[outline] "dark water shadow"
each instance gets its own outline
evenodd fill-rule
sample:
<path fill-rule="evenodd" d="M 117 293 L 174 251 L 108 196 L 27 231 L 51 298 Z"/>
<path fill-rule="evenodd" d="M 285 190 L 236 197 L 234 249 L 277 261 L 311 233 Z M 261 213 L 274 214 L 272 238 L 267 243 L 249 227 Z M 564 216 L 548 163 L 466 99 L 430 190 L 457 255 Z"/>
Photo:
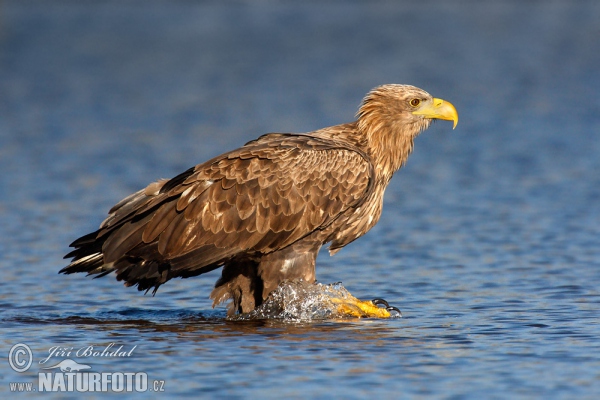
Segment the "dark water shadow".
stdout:
<path fill-rule="evenodd" d="M 169 333 L 194 337 L 198 340 L 205 340 L 216 337 L 220 338 L 233 336 L 256 335 L 270 337 L 284 335 L 289 338 L 295 337 L 299 340 L 331 340 L 332 333 L 342 331 L 351 335 L 360 335 L 361 339 L 375 340 L 384 338 L 397 331 L 400 319 L 382 320 L 358 318 L 307 321 L 277 319 L 233 320 L 228 319 L 224 310 L 198 312 L 191 310 L 152 310 L 137 308 L 125 308 L 111 312 L 100 312 L 88 315 L 71 315 L 67 316 L 55 315 L 40 317 L 28 315 L 14 315 L 1 321 L 6 325 L 29 327 L 42 327 L 46 326 L 50 329 L 64 329 L 65 325 L 75 330 L 117 332 L 163 333 L 154 337 L 155 340 L 169 340 L 170 335 L 163 335 Z"/>

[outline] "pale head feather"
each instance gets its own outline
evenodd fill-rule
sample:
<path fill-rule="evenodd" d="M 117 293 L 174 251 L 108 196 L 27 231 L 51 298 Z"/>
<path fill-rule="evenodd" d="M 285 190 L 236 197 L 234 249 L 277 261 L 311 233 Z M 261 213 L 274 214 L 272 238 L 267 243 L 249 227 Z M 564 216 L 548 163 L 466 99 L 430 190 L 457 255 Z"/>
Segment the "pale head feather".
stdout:
<path fill-rule="evenodd" d="M 357 123 L 359 131 L 366 136 L 372 156 L 375 162 L 379 178 L 388 181 L 396 170 L 404 164 L 412 151 L 414 138 L 431 124 L 431 119 L 412 114 L 415 108 L 410 105 L 411 99 L 431 100 L 432 96 L 425 91 L 411 85 L 387 84 L 375 88 L 366 95 L 357 113 Z"/>

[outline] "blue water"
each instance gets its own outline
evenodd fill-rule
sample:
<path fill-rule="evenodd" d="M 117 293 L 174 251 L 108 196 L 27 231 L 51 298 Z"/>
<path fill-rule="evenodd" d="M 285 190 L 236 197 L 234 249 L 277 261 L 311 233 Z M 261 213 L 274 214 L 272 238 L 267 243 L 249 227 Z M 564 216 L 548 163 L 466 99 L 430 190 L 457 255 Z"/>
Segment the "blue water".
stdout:
<path fill-rule="evenodd" d="M 100 349 L 114 343 L 134 350 L 129 358 L 70 357 L 99 371 L 142 371 L 165 383 L 163 397 L 250 398 L 520 398 L 593 399 L 600 397 L 600 4 L 596 1 L 400 2 L 162 2 L 4 1 L 0 5 L 0 344 L 0 391 L 6 399 L 12 382 L 38 382 L 39 365 L 53 346 Z M 340 282 L 358 298 L 383 297 L 403 311 L 402 320 L 260 321 L 227 321 L 224 308 L 212 309 L 208 295 L 220 272 L 165 284 L 155 297 L 145 296 L 108 277 L 99 280 L 57 274 L 70 241 L 95 229 L 115 202 L 159 177 L 167 177 L 267 132 L 303 132 L 351 120 L 364 93 L 382 83 L 410 83 L 452 102 L 461 116 L 456 130 L 440 121 L 417 139 L 415 152 L 387 189 L 382 220 L 370 233 L 331 258 L 325 251 L 318 259 L 317 276 L 322 283 Z M 34 364 L 21 374 L 10 368 L 6 355 L 17 342 L 30 346 Z M 78 398 L 78 393 L 37 393 L 35 397 Z M 14 398 L 35 396 L 13 393 Z"/>

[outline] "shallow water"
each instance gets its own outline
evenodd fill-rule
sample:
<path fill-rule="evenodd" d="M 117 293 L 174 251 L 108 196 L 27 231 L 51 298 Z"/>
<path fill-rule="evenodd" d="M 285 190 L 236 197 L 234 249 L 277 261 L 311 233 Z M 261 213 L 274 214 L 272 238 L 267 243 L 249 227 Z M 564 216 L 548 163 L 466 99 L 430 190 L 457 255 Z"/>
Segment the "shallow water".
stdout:
<path fill-rule="evenodd" d="M 164 395 L 245 398 L 315 397 L 376 398 L 596 398 L 600 397 L 600 102 L 597 93 L 600 86 L 600 6 L 595 2 L 426 2 L 422 4 L 331 2 L 321 4 L 182 2 L 104 3 L 3 1 L 0 5 L 0 264 L 0 341 L 5 356 L 16 343 L 28 344 L 33 354 L 32 368 L 19 374 L 0 361 L 0 393 L 8 393 L 10 382 L 35 382 L 51 347 L 103 349 L 111 343 L 132 350 L 130 357 L 69 357 L 100 372 L 146 372 L 149 380 L 164 381 Z M 373 86 L 393 82 L 414 84 L 454 103 L 461 117 L 456 131 L 441 121 L 417 139 L 415 152 L 387 189 L 383 218 L 370 233 L 331 258 L 323 251 L 316 270 L 320 283 L 340 282 L 359 299 L 383 298 L 402 310 L 403 319 L 270 320 L 228 321 L 223 308 L 212 309 L 208 295 L 219 273 L 167 283 L 151 298 L 108 278 L 92 280 L 81 275 L 59 276 L 70 241 L 96 228 L 109 208 L 121 198 L 160 177 L 171 177 L 195 164 L 267 132 L 306 131 L 351 120 L 361 97 Z M 78 393 L 54 393 L 55 397 L 78 397 Z"/>

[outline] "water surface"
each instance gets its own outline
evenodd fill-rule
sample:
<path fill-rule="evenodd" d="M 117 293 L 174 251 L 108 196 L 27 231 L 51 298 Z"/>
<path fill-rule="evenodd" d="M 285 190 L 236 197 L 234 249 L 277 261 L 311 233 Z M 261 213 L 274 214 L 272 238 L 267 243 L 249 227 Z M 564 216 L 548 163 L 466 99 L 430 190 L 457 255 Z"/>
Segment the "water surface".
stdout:
<path fill-rule="evenodd" d="M 379 3 L 184 2 L 53 2 L 5 1 L 0 4 L 0 281 L 1 348 L 5 356 L 16 342 L 29 345 L 33 354 L 33 366 L 19 374 L 2 361 L 0 392 L 9 393 L 9 382 L 37 382 L 41 361 L 53 346 L 103 348 L 112 343 L 134 349 L 130 357 L 113 358 L 91 357 L 73 358 L 97 371 L 145 371 L 150 379 L 165 380 L 164 395 L 171 397 L 289 398 L 324 397 L 363 398 L 598 398 L 600 394 L 600 99 L 599 5 L 595 2 L 496 2 L 492 5 L 471 2 Z M 169 282 L 152 298 L 108 278 L 92 280 L 81 275 L 58 276 L 69 242 L 95 229 L 115 202 L 159 177 L 168 177 L 266 132 L 303 132 L 351 120 L 363 95 L 376 84 L 411 83 L 455 104 L 461 117 L 457 130 L 440 121 L 417 139 L 415 152 L 387 189 L 382 220 L 370 233 L 331 258 L 325 251 L 318 259 L 317 276 L 322 283 L 340 282 L 358 298 L 382 297 L 402 310 L 404 318 L 391 320 L 259 321 L 227 321 L 223 306 L 213 310 L 208 296 L 219 271 L 196 278 Z M 53 393 L 56 398 L 78 398 L 77 393 Z"/>

